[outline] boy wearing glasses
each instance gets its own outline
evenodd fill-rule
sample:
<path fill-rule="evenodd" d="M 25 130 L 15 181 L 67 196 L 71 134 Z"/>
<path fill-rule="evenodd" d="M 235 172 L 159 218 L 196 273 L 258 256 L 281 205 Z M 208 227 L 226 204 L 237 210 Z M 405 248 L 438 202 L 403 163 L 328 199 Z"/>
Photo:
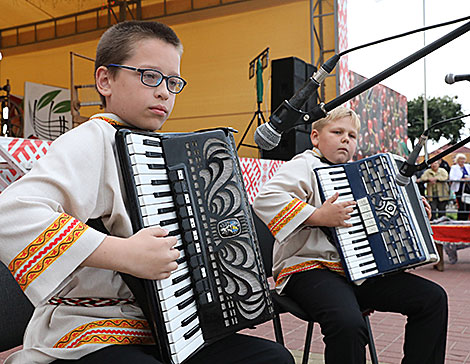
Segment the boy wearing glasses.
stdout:
<path fill-rule="evenodd" d="M 1 222 L 0 227 L 0 258 L 9 269 L 25 293 L 36 307 L 25 334 L 23 348 L 10 356 L 5 364 L 34 363 L 129 363 L 150 364 L 161 363 L 153 355 L 156 350 L 150 328 L 134 298 L 118 272 L 152 280 L 167 278 L 177 267 L 178 250 L 174 248 L 177 240 L 160 227 L 145 228 L 134 235 L 126 207 L 126 199 L 114 144 L 115 125 L 152 131 L 160 129 L 172 111 L 176 94 L 182 91 L 186 83 L 180 76 L 181 43 L 172 29 L 160 23 L 131 21 L 117 24 L 106 31 L 98 43 L 95 66 L 95 80 L 105 111 L 55 140 L 46 156 L 37 161 L 30 172 L 0 195 Z M 188 360 L 187 364 L 208 363 L 293 363 L 292 355 L 277 343 L 249 336 L 234 334 L 207 347 Z M 86 224 L 87 220 L 100 218 L 109 235 L 99 232 Z"/>

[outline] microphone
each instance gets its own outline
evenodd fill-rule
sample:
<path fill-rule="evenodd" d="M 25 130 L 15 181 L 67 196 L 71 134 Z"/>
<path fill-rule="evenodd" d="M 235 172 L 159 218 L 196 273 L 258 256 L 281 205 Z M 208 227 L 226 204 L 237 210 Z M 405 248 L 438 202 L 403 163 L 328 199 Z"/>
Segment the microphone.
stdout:
<path fill-rule="evenodd" d="M 453 83 L 466 80 L 466 81 L 470 81 L 470 74 L 455 75 L 451 73 L 445 76 L 445 82 L 448 84 L 453 84 Z"/>
<path fill-rule="evenodd" d="M 261 149 L 270 150 L 276 147 L 280 141 L 282 133 L 293 128 L 302 122 L 298 122 L 299 118 L 303 113 L 299 110 L 315 92 L 328 75 L 334 68 L 341 56 L 334 55 L 321 66 L 319 70 L 312 75 L 304 84 L 288 101 L 286 100 L 278 107 L 270 117 L 268 122 L 259 126 L 256 130 L 254 136 L 254 141 Z"/>
<path fill-rule="evenodd" d="M 415 163 L 416 163 L 417 159 L 422 148 L 425 144 L 428 138 L 429 128 L 421 135 L 417 144 L 409 155 L 407 160 L 403 163 L 399 170 L 398 174 L 396 176 L 396 182 L 398 185 L 403 187 L 409 184 L 411 179 L 410 177 L 417 171 L 418 167 Z"/>

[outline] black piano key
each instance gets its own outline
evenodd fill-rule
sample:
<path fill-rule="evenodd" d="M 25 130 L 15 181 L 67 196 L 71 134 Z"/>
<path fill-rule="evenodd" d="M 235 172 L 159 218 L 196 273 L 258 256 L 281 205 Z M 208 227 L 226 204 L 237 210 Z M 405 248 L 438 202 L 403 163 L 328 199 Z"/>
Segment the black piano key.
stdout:
<path fill-rule="evenodd" d="M 173 218 L 173 219 L 166 220 L 162 220 L 160 223 L 160 226 L 164 226 L 171 225 L 177 223 L 178 223 L 178 219 L 177 218 Z"/>
<path fill-rule="evenodd" d="M 163 179 L 159 180 L 151 180 L 151 185 L 169 185 L 169 181 L 166 179 Z"/>
<path fill-rule="evenodd" d="M 158 214 L 163 214 L 176 211 L 177 210 L 173 207 L 169 207 L 165 208 L 161 208 L 157 209 Z"/>
<path fill-rule="evenodd" d="M 336 186 L 335 185 L 334 190 L 349 189 L 350 187 L 349 185 L 345 185 L 343 186 Z M 350 191 L 349 193 L 351 193 Z"/>
<path fill-rule="evenodd" d="M 361 267 L 375 263 L 375 261 L 373 260 L 369 260 L 371 261 L 367 261 L 359 264 L 360 268 Z"/>
<path fill-rule="evenodd" d="M 195 301 L 195 297 L 193 296 L 191 297 L 189 297 L 185 300 L 181 302 L 177 305 L 178 309 L 181 310 L 185 308 L 189 305 Z"/>
<path fill-rule="evenodd" d="M 164 197 L 172 196 L 172 193 L 169 191 L 165 192 L 154 192 L 153 194 L 155 198 Z"/>
<path fill-rule="evenodd" d="M 352 245 L 353 244 L 359 243 L 364 241 L 368 241 L 368 240 L 365 236 L 364 238 L 356 239 L 352 241 Z"/>
<path fill-rule="evenodd" d="M 364 245 L 358 246 L 353 248 L 353 250 L 358 250 L 363 249 L 369 247 L 369 244 Z"/>
<path fill-rule="evenodd" d="M 180 251 L 184 249 L 184 246 L 182 245 L 178 245 L 180 246 L 175 246 L 176 249 Z"/>
<path fill-rule="evenodd" d="M 179 258 L 176 260 L 177 265 L 178 264 L 181 264 L 186 261 L 186 257 L 184 256 Z"/>
<path fill-rule="evenodd" d="M 184 339 L 187 340 L 191 338 L 199 329 L 200 328 L 199 325 L 196 325 L 195 327 L 183 335 Z"/>
<path fill-rule="evenodd" d="M 364 252 L 366 253 L 355 254 L 355 255 L 357 258 L 373 254 L 370 252 Z"/>
<path fill-rule="evenodd" d="M 190 274 L 191 273 L 187 272 L 186 273 L 179 276 L 173 279 L 172 282 L 174 284 L 180 283 L 182 281 L 190 277 Z"/>
<path fill-rule="evenodd" d="M 166 168 L 165 164 L 149 164 L 147 165 L 149 169 L 164 169 Z"/>
<path fill-rule="evenodd" d="M 153 139 L 144 139 L 143 141 L 143 145 L 146 145 L 159 147 L 161 146 L 161 142 L 159 140 Z"/>
<path fill-rule="evenodd" d="M 192 286 L 190 285 L 187 286 L 182 288 L 178 290 L 174 293 L 174 296 L 177 297 L 181 296 L 188 292 L 192 289 Z"/>
<path fill-rule="evenodd" d="M 365 230 L 361 229 L 358 229 L 350 231 L 347 233 L 351 235 L 353 234 L 360 233 L 358 232 L 362 232 Z"/>
<path fill-rule="evenodd" d="M 367 273 L 373 271 L 377 269 L 376 267 L 371 267 L 373 268 L 369 268 L 361 271 L 363 273 Z"/>
<path fill-rule="evenodd" d="M 181 326 L 184 327 L 191 323 L 193 320 L 197 318 L 197 312 L 195 312 L 189 316 L 181 321 Z"/>
<path fill-rule="evenodd" d="M 330 182 L 331 181 L 332 182 L 336 181 L 340 181 L 345 180 L 343 181 L 348 181 L 346 177 L 334 177 L 336 178 L 331 178 Z"/>
<path fill-rule="evenodd" d="M 163 153 L 159 152 L 146 151 L 145 154 L 146 157 L 151 158 L 159 158 L 163 157 Z"/>

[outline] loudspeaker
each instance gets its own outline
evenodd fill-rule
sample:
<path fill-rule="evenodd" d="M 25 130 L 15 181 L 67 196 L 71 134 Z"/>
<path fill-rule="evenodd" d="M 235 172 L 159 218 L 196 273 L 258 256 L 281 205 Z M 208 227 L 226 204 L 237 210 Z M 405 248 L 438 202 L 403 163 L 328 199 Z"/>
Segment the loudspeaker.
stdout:
<path fill-rule="evenodd" d="M 271 113 L 275 111 L 284 100 L 288 100 L 294 95 L 296 91 L 302 87 L 306 80 L 316 72 L 316 67 L 296 57 L 289 57 L 271 61 Z M 295 155 L 313 147 L 310 140 L 311 124 L 298 126 L 282 134 L 280 142 L 277 147 L 269 151 L 261 150 L 261 158 L 279 160 L 289 160 Z M 317 105 L 317 93 L 314 93 L 302 108 L 305 111 L 309 111 Z"/>

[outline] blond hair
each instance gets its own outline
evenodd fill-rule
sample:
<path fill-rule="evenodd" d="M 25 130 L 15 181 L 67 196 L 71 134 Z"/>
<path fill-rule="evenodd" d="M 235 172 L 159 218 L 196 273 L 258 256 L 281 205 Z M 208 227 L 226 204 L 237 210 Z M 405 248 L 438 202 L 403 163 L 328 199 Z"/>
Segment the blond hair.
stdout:
<path fill-rule="evenodd" d="M 329 112 L 327 116 L 323 118 L 318 120 L 312 124 L 312 129 L 320 131 L 328 124 L 335 121 L 346 117 L 350 117 L 352 122 L 355 124 L 357 130 L 359 131 L 361 126 L 360 120 L 357 114 L 353 110 L 342 106 L 340 106 Z"/>

